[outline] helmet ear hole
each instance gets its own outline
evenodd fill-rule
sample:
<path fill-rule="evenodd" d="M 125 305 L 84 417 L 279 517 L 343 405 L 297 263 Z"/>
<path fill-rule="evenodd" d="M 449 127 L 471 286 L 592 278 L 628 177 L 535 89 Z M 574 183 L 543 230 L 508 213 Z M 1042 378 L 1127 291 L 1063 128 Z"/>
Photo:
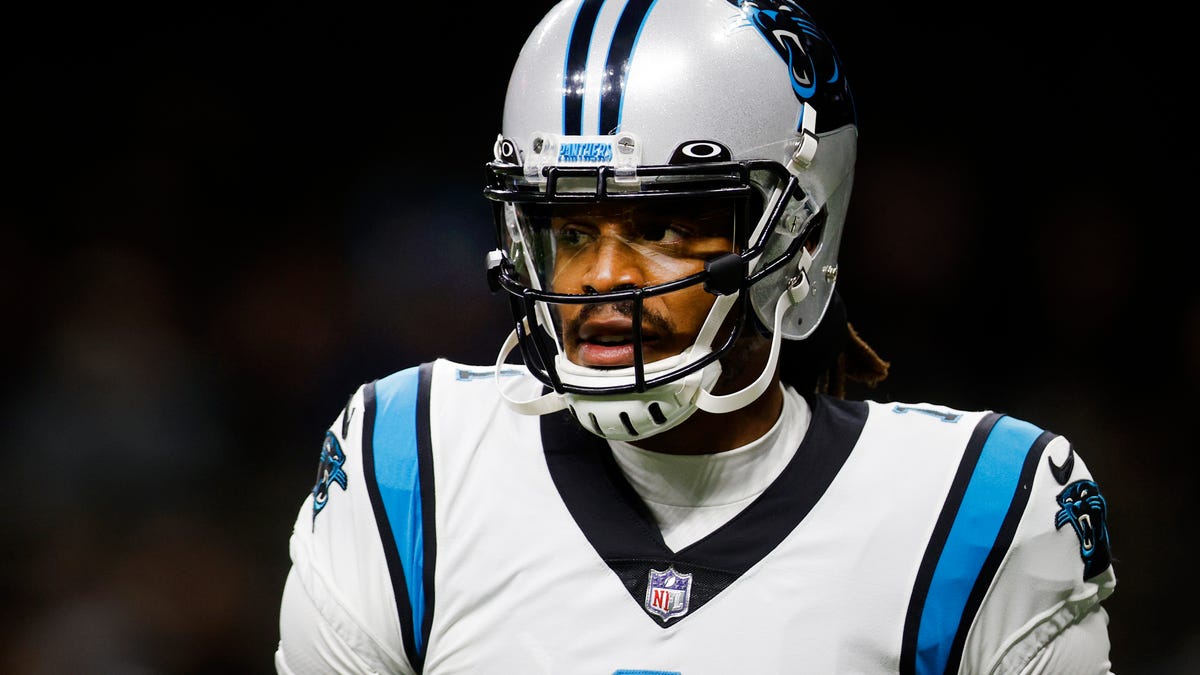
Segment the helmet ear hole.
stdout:
<path fill-rule="evenodd" d="M 827 210 L 823 209 L 812 216 L 810 228 L 803 245 L 810 253 L 815 253 L 820 246 L 824 233 L 827 216 Z"/>

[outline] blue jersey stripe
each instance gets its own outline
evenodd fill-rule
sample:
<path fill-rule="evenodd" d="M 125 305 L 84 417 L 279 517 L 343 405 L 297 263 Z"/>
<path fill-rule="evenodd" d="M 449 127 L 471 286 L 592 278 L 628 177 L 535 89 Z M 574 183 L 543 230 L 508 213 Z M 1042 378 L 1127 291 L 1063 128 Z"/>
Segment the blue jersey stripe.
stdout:
<path fill-rule="evenodd" d="M 964 611 L 982 568 L 993 548 L 1018 487 L 1028 450 L 1044 431 L 1029 423 L 1009 417 L 1002 417 L 997 421 L 982 448 L 934 571 L 924 604 L 917 637 L 916 671 L 925 674 L 944 674 L 960 623 L 965 620 Z"/>
<path fill-rule="evenodd" d="M 376 412 L 373 435 L 375 480 L 383 503 L 401 565 L 412 614 L 413 644 L 419 654 L 423 649 L 421 628 L 425 611 L 425 599 L 423 586 L 425 551 L 417 428 L 419 382 L 419 368 L 412 367 L 375 382 Z"/>

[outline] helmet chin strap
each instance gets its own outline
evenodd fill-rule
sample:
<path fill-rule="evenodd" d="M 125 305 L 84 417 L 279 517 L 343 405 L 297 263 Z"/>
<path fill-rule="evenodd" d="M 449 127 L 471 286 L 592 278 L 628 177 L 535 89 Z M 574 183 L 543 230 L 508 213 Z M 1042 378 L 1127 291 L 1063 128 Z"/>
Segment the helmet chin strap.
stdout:
<path fill-rule="evenodd" d="M 559 411 L 567 407 L 567 401 L 560 395 L 552 391 L 533 399 L 521 400 L 513 399 L 504 391 L 504 387 L 499 384 L 505 380 L 501 376 L 501 371 L 509 355 L 516 347 L 519 341 L 516 328 L 510 333 L 500 349 L 495 368 L 495 376 L 498 391 L 503 400 L 509 407 L 517 412 L 528 415 L 543 415 Z M 528 320 L 525 324 L 528 330 Z"/>
<path fill-rule="evenodd" d="M 765 392 L 772 382 L 776 369 L 781 348 L 782 335 L 781 331 L 784 314 L 791 305 L 798 303 L 808 296 L 811 287 L 807 277 L 805 258 L 802 256 L 797 280 L 778 298 L 775 306 L 771 346 L 768 358 L 761 372 L 755 381 L 739 391 L 724 395 L 713 395 L 705 388 L 699 392 L 696 404 L 699 409 L 707 412 L 721 414 L 731 412 L 742 408 L 756 400 Z M 811 256 L 806 259 L 811 261 Z"/>

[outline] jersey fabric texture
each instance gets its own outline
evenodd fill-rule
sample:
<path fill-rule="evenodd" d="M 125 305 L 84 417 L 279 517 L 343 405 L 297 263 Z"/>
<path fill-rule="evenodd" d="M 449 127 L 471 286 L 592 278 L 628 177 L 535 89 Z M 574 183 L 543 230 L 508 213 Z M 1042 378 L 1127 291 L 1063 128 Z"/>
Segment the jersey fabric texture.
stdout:
<path fill-rule="evenodd" d="M 742 673 L 1109 673 L 1107 615 L 1101 603 L 1114 589 L 1104 500 L 1083 461 L 1065 438 L 1004 414 L 931 405 L 849 401 L 814 395 L 809 429 L 790 461 L 770 486 L 727 523 L 677 552 L 667 547 L 650 513 L 617 466 L 607 442 L 584 431 L 567 412 L 537 417 L 510 412 L 497 393 L 496 370 L 437 360 L 364 385 L 354 393 L 325 436 L 316 483 L 300 510 L 289 545 L 293 564 L 283 594 L 276 665 L 278 673 L 343 673 L 687 675 Z M 535 394 L 542 385 L 514 365 L 498 375 L 511 393 Z"/>

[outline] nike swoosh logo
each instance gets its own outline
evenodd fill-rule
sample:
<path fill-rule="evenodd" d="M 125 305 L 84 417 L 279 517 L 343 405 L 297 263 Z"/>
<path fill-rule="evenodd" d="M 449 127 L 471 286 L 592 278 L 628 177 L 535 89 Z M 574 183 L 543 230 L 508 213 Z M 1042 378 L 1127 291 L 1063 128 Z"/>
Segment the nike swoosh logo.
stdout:
<path fill-rule="evenodd" d="M 348 399 L 343 410 L 342 416 L 341 437 L 344 439 L 348 437 L 348 433 L 351 420 L 354 410 L 351 405 L 352 404 L 354 395 L 352 393 Z"/>
<path fill-rule="evenodd" d="M 1047 461 L 1053 476 L 1060 485 L 1066 485 L 1073 470 L 1075 460 L 1073 450 L 1073 446 L 1069 445 L 1068 454 L 1066 459 L 1062 465 L 1057 465 L 1051 456 L 1047 455 Z"/>

